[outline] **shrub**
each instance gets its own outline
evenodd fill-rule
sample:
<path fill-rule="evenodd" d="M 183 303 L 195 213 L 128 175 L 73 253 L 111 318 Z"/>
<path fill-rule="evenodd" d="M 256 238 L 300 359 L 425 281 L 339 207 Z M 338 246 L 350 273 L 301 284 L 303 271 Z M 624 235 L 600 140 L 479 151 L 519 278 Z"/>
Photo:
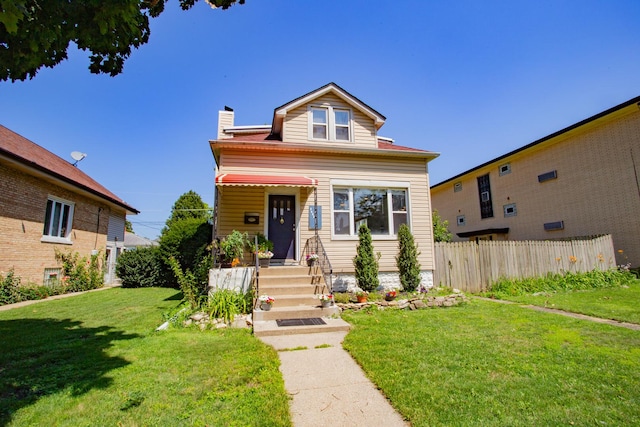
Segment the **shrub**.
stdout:
<path fill-rule="evenodd" d="M 183 271 L 178 262 L 174 257 L 170 257 L 167 261 L 176 277 L 185 301 L 189 304 L 191 310 L 194 310 L 200 306 L 201 293 L 199 284 L 195 274 L 191 270 L 187 269 Z"/>
<path fill-rule="evenodd" d="M 378 269 L 379 268 L 378 261 L 379 256 L 374 255 L 371 235 L 370 231 L 366 225 L 362 224 L 359 228 L 358 232 L 359 236 L 359 243 L 356 249 L 357 253 L 353 260 L 355 271 L 355 276 L 358 287 L 365 291 L 369 292 L 374 290 L 379 286 Z"/>
<path fill-rule="evenodd" d="M 55 257 L 58 262 L 62 264 L 63 281 L 66 286 L 67 292 L 76 292 L 99 288 L 105 283 L 100 261 L 101 257 L 101 252 L 90 256 L 90 258 L 82 257 L 76 252 L 65 252 L 55 249 Z"/>
<path fill-rule="evenodd" d="M 182 270 L 189 270 L 194 271 L 197 267 L 208 254 L 208 245 L 210 244 L 212 236 L 212 226 L 202 219 L 196 218 L 189 218 L 173 222 L 171 227 L 165 230 L 160 239 L 160 244 L 159 249 L 162 262 L 161 268 L 162 272 L 160 280 L 162 286 L 174 286 L 177 278 L 171 265 L 168 260 L 171 257 L 175 258 Z"/>
<path fill-rule="evenodd" d="M 20 286 L 20 278 L 15 276 L 13 270 L 10 270 L 5 277 L 0 273 L 0 305 L 11 304 L 16 303 L 21 301 L 21 294 L 19 290 Z"/>
<path fill-rule="evenodd" d="M 123 287 L 128 288 L 147 287 L 156 286 L 160 283 L 161 263 L 159 256 L 160 253 L 158 247 L 144 247 L 133 250 L 126 251 L 118 257 L 116 267 L 116 275 L 121 279 Z"/>
<path fill-rule="evenodd" d="M 245 314 L 251 311 L 252 308 L 253 296 L 251 292 L 243 294 L 230 289 L 220 289 L 213 292 L 209 295 L 208 308 L 207 310 L 212 318 L 222 318 L 227 323 L 231 323 L 237 314 Z"/>
<path fill-rule="evenodd" d="M 400 280 L 404 291 L 409 292 L 415 291 L 421 283 L 420 266 L 418 262 L 418 257 L 419 253 L 415 244 L 414 238 L 409 228 L 406 224 L 402 224 L 398 230 L 399 251 L 396 257 L 396 264 L 399 272 Z"/>

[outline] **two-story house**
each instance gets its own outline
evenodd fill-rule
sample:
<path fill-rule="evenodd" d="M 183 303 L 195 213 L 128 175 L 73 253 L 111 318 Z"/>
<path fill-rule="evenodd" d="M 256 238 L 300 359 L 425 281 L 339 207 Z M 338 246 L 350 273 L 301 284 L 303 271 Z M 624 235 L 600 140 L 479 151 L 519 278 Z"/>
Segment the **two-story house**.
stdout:
<path fill-rule="evenodd" d="M 26 283 L 46 284 L 59 276 L 60 268 L 55 259 L 55 250 L 76 252 L 84 258 L 97 253 L 105 254 L 105 284 L 114 281 L 113 267 L 118 254 L 124 246 L 125 215 L 139 212 L 73 165 L 40 146 L 3 126 L 0 126 L 0 271 L 6 273 L 11 270 Z"/>
<path fill-rule="evenodd" d="M 392 139 L 379 136 L 378 131 L 385 122 L 384 116 L 333 82 L 275 108 L 271 126 L 235 126 L 233 112 L 229 107 L 219 113 L 218 136 L 210 144 L 218 168 L 215 179 L 216 191 L 216 238 L 222 238 L 233 230 L 246 231 L 250 234 L 263 233 L 274 243 L 274 261 L 286 264 L 301 262 L 310 240 L 316 238 L 321 241 L 337 278 L 334 284 L 352 288 L 354 284 L 353 258 L 356 254 L 359 224 L 366 224 L 371 231 L 375 251 L 380 253 L 379 265 L 381 283 L 390 286 L 399 283 L 395 260 L 398 250 L 397 231 L 401 224 L 409 225 L 421 253 L 419 257 L 425 287 L 431 283 L 433 266 L 433 245 L 428 168 L 428 162 L 437 157 L 438 153 L 396 145 Z"/>
<path fill-rule="evenodd" d="M 431 188 L 433 206 L 443 219 L 448 220 L 455 241 L 483 239 L 504 240 L 542 240 L 578 238 L 606 234 L 612 234 L 618 265 L 631 263 L 633 267 L 640 266 L 640 96 L 625 102 L 443 181 Z"/>

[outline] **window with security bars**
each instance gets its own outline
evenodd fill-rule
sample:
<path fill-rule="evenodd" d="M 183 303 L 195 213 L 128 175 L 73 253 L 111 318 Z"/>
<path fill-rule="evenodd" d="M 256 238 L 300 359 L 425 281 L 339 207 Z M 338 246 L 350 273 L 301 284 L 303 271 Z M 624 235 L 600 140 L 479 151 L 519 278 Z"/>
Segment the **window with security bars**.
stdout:
<path fill-rule="evenodd" d="M 490 182 L 489 178 L 489 174 L 486 174 L 477 178 L 480 204 L 481 219 L 491 218 L 494 216 L 493 211 L 491 196 Z"/>

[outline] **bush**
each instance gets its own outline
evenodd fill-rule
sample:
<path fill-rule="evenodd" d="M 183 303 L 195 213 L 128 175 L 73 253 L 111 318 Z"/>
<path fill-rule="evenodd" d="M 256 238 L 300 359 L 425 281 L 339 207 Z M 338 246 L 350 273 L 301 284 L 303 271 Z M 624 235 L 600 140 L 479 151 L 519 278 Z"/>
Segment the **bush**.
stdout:
<path fill-rule="evenodd" d="M 207 257 L 209 251 L 207 246 L 211 243 L 212 235 L 212 228 L 210 224 L 202 219 L 194 218 L 189 218 L 173 222 L 170 228 L 165 230 L 160 239 L 160 244 L 159 249 L 162 262 L 161 268 L 162 272 L 160 279 L 160 286 L 175 286 L 177 278 L 168 259 L 172 257 L 177 261 L 181 269 L 194 271 L 201 265 L 203 260 Z"/>
<path fill-rule="evenodd" d="M 402 224 L 399 229 L 398 233 L 399 247 L 399 252 L 396 258 L 396 264 L 399 272 L 400 280 L 404 291 L 409 292 L 415 291 L 421 283 L 420 264 L 417 262 L 419 253 L 414 242 L 414 238 L 409 228 L 406 224 Z"/>
<path fill-rule="evenodd" d="M 15 276 L 13 270 L 10 270 L 6 276 L 0 275 L 0 305 L 11 304 L 16 303 L 22 301 L 21 297 L 20 288 L 20 278 Z"/>
<path fill-rule="evenodd" d="M 367 226 L 363 223 L 358 230 L 359 238 L 359 243 L 357 247 L 357 255 L 354 257 L 353 262 L 355 269 L 355 276 L 358 287 L 365 291 L 370 292 L 377 288 L 379 285 L 378 271 L 379 267 L 378 262 L 379 256 L 374 256 L 371 234 Z"/>
<path fill-rule="evenodd" d="M 126 251 L 118 257 L 116 265 L 116 275 L 121 279 L 122 287 L 126 288 L 149 287 L 158 285 L 160 281 L 161 269 L 161 261 L 159 257 L 160 253 L 158 247 L 145 247 L 132 250 Z"/>
<path fill-rule="evenodd" d="M 210 293 L 207 310 L 212 318 L 222 318 L 228 325 L 232 322 L 237 314 L 247 314 L 252 310 L 253 296 L 251 292 L 243 294 L 230 289 L 220 289 Z"/>
<path fill-rule="evenodd" d="M 66 292 L 77 292 L 100 288 L 104 283 L 104 277 L 100 263 L 101 257 L 101 253 L 99 252 L 88 259 L 80 256 L 77 252 L 64 252 L 55 249 L 55 257 L 58 262 L 62 264 L 62 272 L 63 278 L 61 279 L 66 288 Z"/>

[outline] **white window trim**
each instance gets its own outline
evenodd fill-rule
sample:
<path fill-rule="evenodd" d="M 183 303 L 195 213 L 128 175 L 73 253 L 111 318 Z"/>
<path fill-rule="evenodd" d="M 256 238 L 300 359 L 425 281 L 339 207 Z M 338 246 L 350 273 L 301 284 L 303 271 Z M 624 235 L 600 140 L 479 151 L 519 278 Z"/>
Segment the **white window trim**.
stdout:
<path fill-rule="evenodd" d="M 353 188 L 362 188 L 383 189 L 387 191 L 387 195 L 389 196 L 391 190 L 403 190 L 406 192 L 407 216 L 407 224 L 411 230 L 412 228 L 411 201 L 411 191 L 409 182 L 385 181 L 351 180 L 338 180 L 330 180 L 331 232 L 331 240 L 358 240 L 359 237 L 353 221 L 354 204 L 353 195 Z M 334 205 L 334 190 L 337 186 L 338 189 L 348 190 L 349 194 L 349 223 L 350 235 L 335 234 L 334 223 L 335 214 Z M 389 232 L 393 232 L 393 212 L 392 196 L 387 198 L 387 206 L 389 214 Z M 390 234 L 386 235 L 372 234 L 372 240 L 384 241 L 385 240 L 397 240 L 397 234 Z M 346 211 L 337 211 L 341 213 Z"/>
<path fill-rule="evenodd" d="M 47 198 L 47 202 L 50 200 L 54 202 L 65 204 L 69 206 L 69 215 L 67 227 L 68 232 L 66 237 L 59 237 L 47 235 L 42 234 L 41 242 L 51 243 L 68 244 L 72 244 L 71 236 L 73 229 L 72 229 L 74 214 L 75 203 L 58 197 L 49 195 Z M 45 205 L 45 211 L 46 209 L 46 203 Z M 45 215 L 45 221 L 46 219 L 46 213 Z M 44 227 L 44 220 L 43 225 Z"/>
<path fill-rule="evenodd" d="M 308 108 L 308 139 L 314 141 L 323 141 L 343 143 L 354 142 L 353 131 L 353 110 L 349 108 L 338 107 L 334 107 L 330 105 L 310 105 Z M 313 109 L 323 109 L 327 111 L 327 138 L 314 138 L 313 133 Z M 336 139 L 336 134 L 335 111 L 346 111 L 349 115 L 349 122 L 347 126 L 349 133 L 349 140 L 340 140 Z M 337 125 L 339 126 L 346 127 L 343 125 Z"/>

